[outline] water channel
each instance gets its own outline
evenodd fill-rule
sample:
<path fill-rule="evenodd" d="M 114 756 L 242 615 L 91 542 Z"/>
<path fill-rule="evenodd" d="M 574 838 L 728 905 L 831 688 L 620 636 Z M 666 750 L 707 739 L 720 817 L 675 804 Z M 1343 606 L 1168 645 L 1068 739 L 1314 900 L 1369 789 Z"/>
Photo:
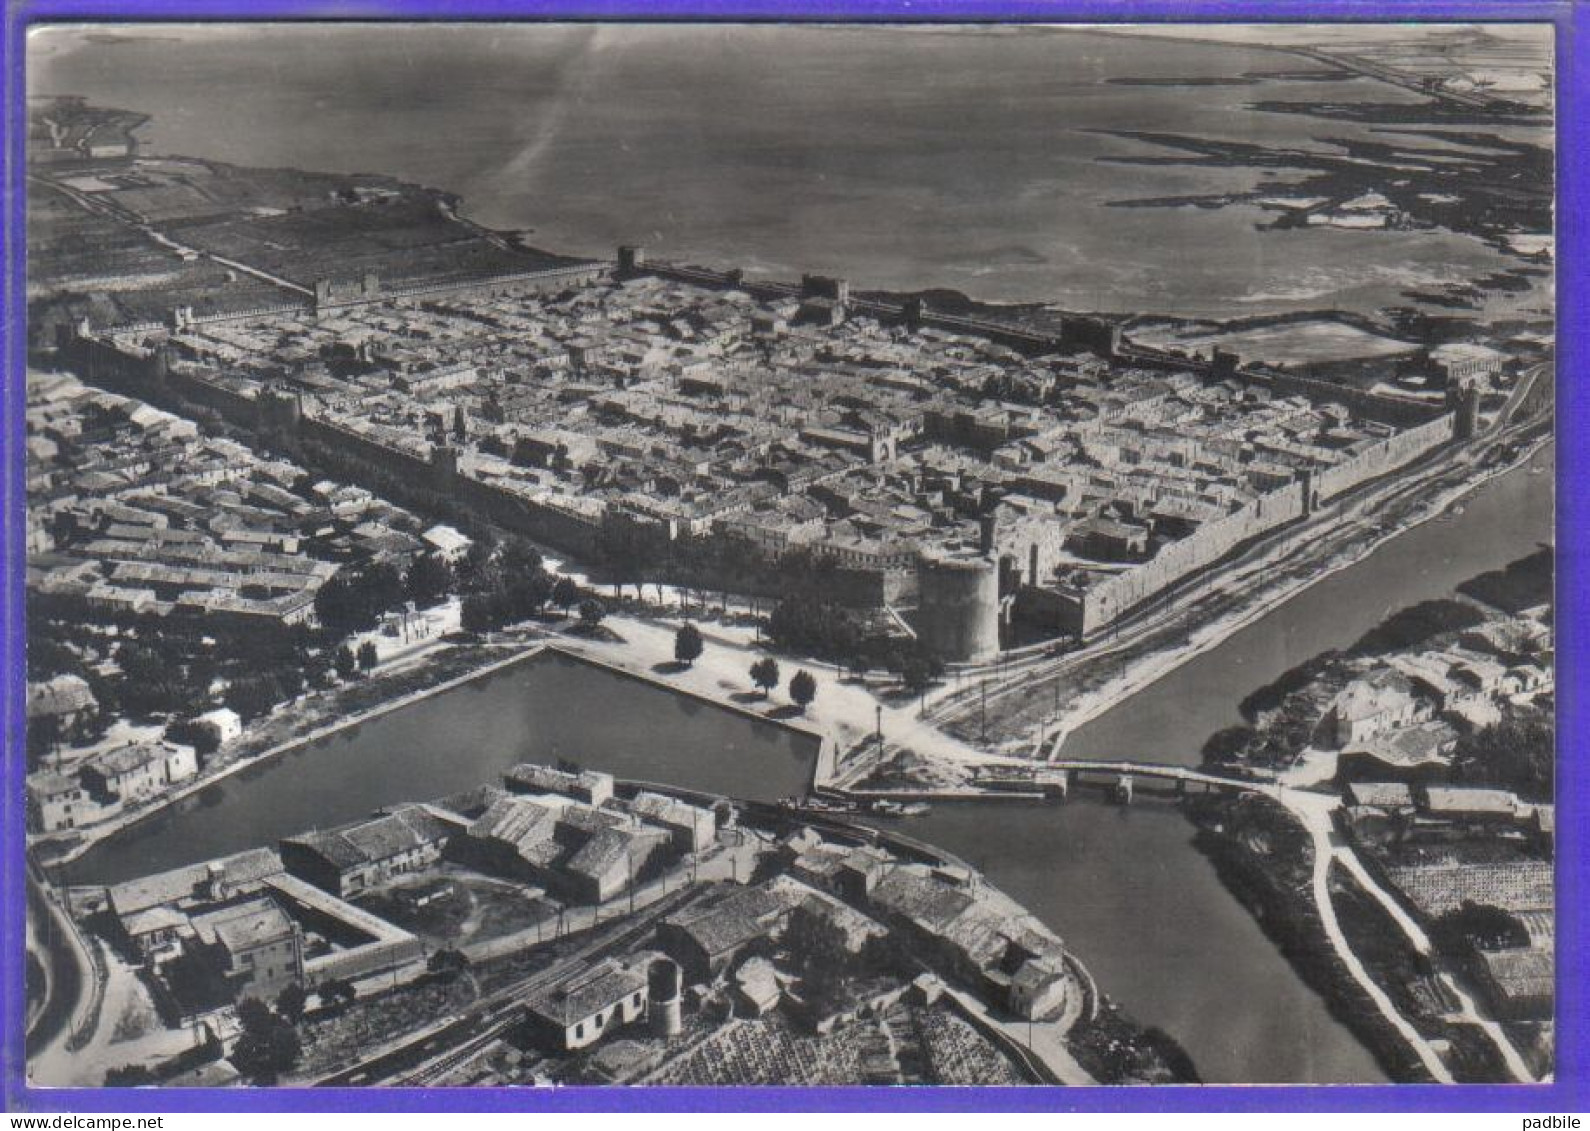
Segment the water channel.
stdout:
<path fill-rule="evenodd" d="M 815 744 L 803 735 L 558 655 L 536 658 L 345 731 L 215 785 L 175 810 L 129 829 L 86 854 L 72 869 L 74 882 L 112 882 L 257 845 L 306 829 L 345 822 L 386 803 L 443 795 L 489 781 L 514 761 L 570 759 L 626 777 L 663 781 L 764 800 L 800 791 L 809 775 Z M 1189 1050 L 1208 1082 L 1378 1082 L 1385 1078 L 1365 1049 L 1309 989 L 1192 846 L 1192 827 L 1171 804 L 1149 803 L 1125 810 L 1081 799 L 1053 807 L 1008 803 L 942 804 L 907 826 L 910 834 L 963 856 L 1051 925 L 1093 970 L 1103 987 L 1143 1023 L 1166 1029 Z M 1548 448 L 1526 467 L 1490 482 L 1455 511 L 1383 546 L 1363 561 L 1314 587 L 1075 733 L 1066 749 L 1079 756 L 1194 761 L 1205 736 L 1236 719 L 1236 704 L 1256 686 L 1316 652 L 1351 642 L 1395 608 L 1445 594 L 1470 575 L 1506 564 L 1552 536 L 1552 451 Z"/>

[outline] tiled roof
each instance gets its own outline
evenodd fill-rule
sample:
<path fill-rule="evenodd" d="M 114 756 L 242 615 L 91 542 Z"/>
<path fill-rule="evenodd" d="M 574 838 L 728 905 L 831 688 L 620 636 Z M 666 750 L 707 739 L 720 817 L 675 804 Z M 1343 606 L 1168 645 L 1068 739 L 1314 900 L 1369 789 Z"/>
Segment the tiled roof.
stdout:
<path fill-rule="evenodd" d="M 1357 782 L 1347 785 L 1347 791 L 1354 805 L 1393 808 L 1411 807 L 1413 803 L 1412 791 L 1407 784 L 1396 782 Z"/>
<path fill-rule="evenodd" d="M 1477 788 L 1429 786 L 1426 791 L 1427 807 L 1432 814 L 1481 814 L 1501 816 L 1513 816 L 1518 810 L 1518 799 L 1513 793 L 1501 790 Z"/>
<path fill-rule="evenodd" d="M 1518 861 L 1510 863 L 1447 863 L 1432 865 L 1395 867 L 1388 869 L 1389 877 L 1422 914 L 1432 919 L 1460 907 L 1466 901 L 1492 906 L 1511 913 L 1554 907 L 1554 879 L 1551 865 L 1541 861 Z"/>
<path fill-rule="evenodd" d="M 329 863 L 340 870 L 390 859 L 403 853 L 444 840 L 452 831 L 446 824 L 428 813 L 420 805 L 405 805 L 388 814 L 337 830 L 313 832 L 283 842 L 303 845 L 320 854 Z"/>
<path fill-rule="evenodd" d="M 281 862 L 275 851 L 269 848 L 257 848 L 214 861 L 195 864 L 118 884 L 109 889 L 110 898 L 117 913 L 123 917 L 154 906 L 192 898 L 207 878 L 212 865 L 218 867 L 228 886 L 233 889 L 250 885 L 283 871 Z"/>
<path fill-rule="evenodd" d="M 1495 951 L 1478 951 L 1477 957 L 1494 985 L 1506 998 L 1539 997 L 1551 998 L 1554 994 L 1555 984 L 1554 953 L 1549 947 L 1528 947 Z"/>
<path fill-rule="evenodd" d="M 767 934 L 772 920 L 781 916 L 787 908 L 786 901 L 764 887 L 739 888 L 728 886 L 691 907 L 671 917 L 667 922 L 685 932 L 710 958 L 728 953 L 752 939 Z"/>
<path fill-rule="evenodd" d="M 627 804 L 630 811 L 647 820 L 672 827 L 712 829 L 716 820 L 710 812 L 670 797 L 650 792 L 640 792 Z"/>
<path fill-rule="evenodd" d="M 525 1005 L 531 1013 L 547 1019 L 561 1027 L 566 1028 L 622 1001 L 643 989 L 647 982 L 646 972 L 639 966 L 624 966 L 614 959 L 607 959 L 596 967 L 577 976 L 574 980 L 557 985 L 534 996 Z"/>
<path fill-rule="evenodd" d="M 194 916 L 192 924 L 199 939 L 208 944 L 219 943 L 233 954 L 292 937 L 293 922 L 274 900 L 267 896 L 223 909 Z"/>
<path fill-rule="evenodd" d="M 902 916 L 936 933 L 941 932 L 973 903 L 972 896 L 963 890 L 907 868 L 893 868 L 878 884 L 872 893 L 871 900 L 878 907 Z"/>
<path fill-rule="evenodd" d="M 552 840 L 557 822 L 557 810 L 528 799 L 505 797 L 494 801 L 470 827 L 467 834 L 472 838 L 493 840 L 523 851 L 530 846 Z"/>

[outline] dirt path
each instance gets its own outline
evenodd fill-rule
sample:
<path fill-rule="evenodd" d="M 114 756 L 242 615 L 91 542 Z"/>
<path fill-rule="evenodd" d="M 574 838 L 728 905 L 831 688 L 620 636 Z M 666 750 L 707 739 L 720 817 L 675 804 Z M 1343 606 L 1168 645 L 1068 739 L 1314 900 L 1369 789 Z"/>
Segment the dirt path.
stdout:
<path fill-rule="evenodd" d="M 1351 947 L 1339 922 L 1330 894 L 1328 880 L 1330 865 L 1337 857 L 1333 843 L 1330 814 L 1336 800 L 1322 795 L 1300 793 L 1296 791 L 1278 791 L 1279 799 L 1302 823 L 1313 841 L 1312 896 L 1327 939 L 1350 974 L 1383 1017 L 1396 1031 L 1418 1057 L 1433 1080 L 1446 1085 L 1455 1082 L 1449 1069 L 1436 1051 L 1402 1014 L 1371 976 Z"/>

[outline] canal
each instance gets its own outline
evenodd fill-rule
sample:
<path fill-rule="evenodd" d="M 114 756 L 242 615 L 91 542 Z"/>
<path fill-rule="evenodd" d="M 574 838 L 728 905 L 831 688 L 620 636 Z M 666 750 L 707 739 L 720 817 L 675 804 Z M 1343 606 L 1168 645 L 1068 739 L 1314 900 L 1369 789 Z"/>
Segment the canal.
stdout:
<path fill-rule="evenodd" d="M 1380 1082 L 1386 1078 L 1363 1046 L 1302 980 L 1192 845 L 1193 828 L 1172 805 L 1151 802 L 1125 809 L 1078 797 L 1058 807 L 1001 803 L 943 805 L 904 826 L 910 834 L 962 856 L 1050 925 L 1082 957 L 1104 988 L 1141 1022 L 1161 1027 L 1182 1042 L 1207 1082 Z M 1395 609 L 1450 594 L 1469 576 L 1506 565 L 1554 538 L 1554 447 L 1547 445 L 1529 464 L 1488 482 L 1447 514 L 1386 543 L 1361 562 L 1324 580 L 1076 731 L 1063 748 L 1068 757 L 1198 763 L 1203 742 L 1212 732 L 1241 720 L 1237 705 L 1257 687 L 1320 651 L 1351 644 Z"/>
<path fill-rule="evenodd" d="M 1071 733 L 1062 750 L 1066 758 L 1153 761 L 1190 765 L 1199 763 L 1203 742 L 1218 729 L 1242 722 L 1237 706 L 1247 695 L 1287 670 L 1324 651 L 1351 645 L 1390 613 L 1425 600 L 1450 595 L 1458 584 L 1481 572 L 1500 568 L 1554 539 L 1554 445 L 1548 444 L 1526 465 L 1491 480 L 1461 502 L 1461 506 L 1386 543 L 1362 561 L 1319 582 L 1218 645 Z"/>
<path fill-rule="evenodd" d="M 1169 801 L 1147 800 L 1125 809 L 1084 793 L 1056 806 L 995 802 L 938 805 L 924 817 L 898 823 L 901 831 L 959 855 L 1051 927 L 1091 970 L 1101 989 L 1141 1023 L 1159 1027 L 1177 1039 L 1190 1054 L 1203 1080 L 1210 1083 L 1373 1083 L 1387 1080 L 1370 1054 L 1303 981 L 1250 914 L 1223 886 L 1209 861 L 1193 847 L 1194 825 Z"/>
<path fill-rule="evenodd" d="M 128 830 L 86 855 L 72 869 L 75 882 L 111 882 L 273 841 L 310 827 L 333 825 L 400 800 L 439 796 L 490 780 L 514 761 L 567 758 L 626 777 L 666 781 L 749 798 L 773 799 L 803 789 L 816 751 L 811 738 L 558 655 L 537 658 L 346 731 L 219 784 L 167 815 Z M 1162 1028 L 1186 1046 L 1207 1082 L 1381 1082 L 1385 1078 L 1365 1049 L 1304 983 L 1192 845 L 1192 827 L 1171 804 L 1147 803 L 1125 810 L 1077 798 L 1058 807 L 1001 803 L 941 804 L 902 830 L 963 856 L 1052 927 L 1096 974 L 1102 987 L 1144 1024 Z M 1444 595 L 1472 574 L 1502 566 L 1552 537 L 1552 452 L 1547 448 L 1534 465 L 1491 481 L 1450 515 L 1420 527 L 1297 597 L 1075 733 L 1066 750 L 1080 757 L 1134 756 L 1193 763 L 1206 736 L 1237 718 L 1237 703 L 1255 687 L 1318 651 L 1350 643 L 1395 608 Z"/>

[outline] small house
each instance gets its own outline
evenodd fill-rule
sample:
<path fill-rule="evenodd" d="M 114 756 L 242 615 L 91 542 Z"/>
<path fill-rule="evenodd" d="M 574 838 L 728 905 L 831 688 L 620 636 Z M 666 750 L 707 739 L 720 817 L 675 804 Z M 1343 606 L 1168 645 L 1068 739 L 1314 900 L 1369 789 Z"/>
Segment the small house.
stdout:
<path fill-rule="evenodd" d="M 610 957 L 595 966 L 539 992 L 526 1002 L 526 1018 L 551 1049 L 560 1052 L 569 1052 L 592 1045 L 609 1033 L 646 1015 L 649 997 L 647 972 L 643 965 L 625 965 Z"/>

